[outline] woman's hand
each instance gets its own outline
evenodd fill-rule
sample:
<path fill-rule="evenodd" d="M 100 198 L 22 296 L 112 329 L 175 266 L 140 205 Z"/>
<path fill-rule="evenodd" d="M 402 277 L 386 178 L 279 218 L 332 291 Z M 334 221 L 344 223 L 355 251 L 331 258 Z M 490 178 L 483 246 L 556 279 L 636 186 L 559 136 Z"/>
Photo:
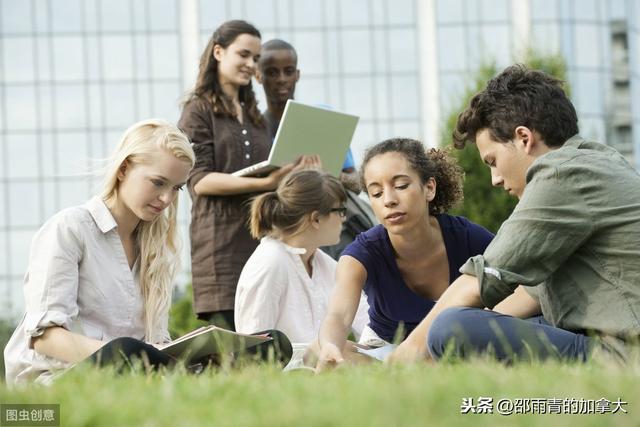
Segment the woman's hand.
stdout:
<path fill-rule="evenodd" d="M 284 176 L 291 172 L 306 169 L 316 169 L 320 170 L 322 166 L 321 158 L 317 155 L 310 155 L 308 156 L 302 156 L 294 163 L 283 166 L 273 171 L 267 176 L 264 178 L 266 181 L 265 190 L 269 191 L 276 189 L 279 183 Z"/>
<path fill-rule="evenodd" d="M 282 178 L 294 169 L 294 164 L 288 164 L 272 171 L 270 174 L 263 178 L 266 182 L 265 189 L 267 191 L 271 191 L 276 189 L 278 185 Z"/>
<path fill-rule="evenodd" d="M 338 347 L 334 344 L 330 343 L 326 343 L 321 347 L 318 362 L 316 366 L 316 374 L 326 370 L 334 368 L 342 364 L 345 360 L 342 353 Z"/>

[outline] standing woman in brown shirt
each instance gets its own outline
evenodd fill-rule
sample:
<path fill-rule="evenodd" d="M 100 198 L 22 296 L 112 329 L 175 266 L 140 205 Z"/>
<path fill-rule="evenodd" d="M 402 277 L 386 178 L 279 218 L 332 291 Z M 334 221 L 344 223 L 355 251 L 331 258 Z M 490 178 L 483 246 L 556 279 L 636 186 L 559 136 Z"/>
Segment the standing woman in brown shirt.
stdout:
<path fill-rule="evenodd" d="M 270 149 L 270 140 L 257 106 L 251 80 L 255 72 L 261 49 L 261 33 L 246 21 L 234 20 L 223 23 L 213 34 L 201 57 L 197 81 L 184 106 L 179 126 L 189 137 L 196 155 L 196 163 L 187 185 L 193 202 L 190 230 L 194 304 L 194 310 L 199 318 L 229 329 L 234 329 L 233 312 L 236 285 L 243 266 L 259 243 L 251 237 L 247 226 L 248 210 L 247 201 L 256 193 L 275 189 L 281 178 L 291 170 L 292 166 L 283 167 L 262 178 L 231 176 L 232 172 L 266 159 Z"/>

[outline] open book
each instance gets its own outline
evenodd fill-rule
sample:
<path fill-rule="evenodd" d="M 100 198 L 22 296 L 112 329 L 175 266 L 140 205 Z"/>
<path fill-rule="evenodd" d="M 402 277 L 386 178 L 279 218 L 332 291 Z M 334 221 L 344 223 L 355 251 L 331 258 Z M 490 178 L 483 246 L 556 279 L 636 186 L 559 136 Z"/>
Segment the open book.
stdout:
<path fill-rule="evenodd" d="M 158 347 L 162 352 L 171 356 L 177 359 L 183 359 L 190 364 L 207 357 L 243 351 L 262 343 L 268 342 L 274 339 L 267 335 L 251 335 L 238 333 L 220 328 L 212 325 L 208 325 L 197 329 L 171 342 Z"/>

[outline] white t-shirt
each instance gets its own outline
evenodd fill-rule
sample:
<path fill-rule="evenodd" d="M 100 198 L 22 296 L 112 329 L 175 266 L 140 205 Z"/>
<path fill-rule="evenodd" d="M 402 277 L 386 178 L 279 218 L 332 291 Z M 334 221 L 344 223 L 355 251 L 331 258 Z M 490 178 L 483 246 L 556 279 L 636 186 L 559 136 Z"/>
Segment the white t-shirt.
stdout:
<path fill-rule="evenodd" d="M 318 335 L 321 324 L 327 312 L 330 298 L 334 287 L 337 263 L 334 259 L 318 249 L 311 259 L 312 269 L 312 277 L 307 273 L 300 255 L 305 253 L 305 249 L 291 247 L 276 239 L 265 237 L 246 263 L 240 275 L 235 298 L 235 323 L 237 331 L 243 333 L 253 333 L 269 329 L 281 330 L 294 343 L 308 343 L 315 339 Z M 352 327 L 354 333 L 358 338 L 368 323 L 368 305 L 365 298 L 361 296 L 360 302 Z"/>

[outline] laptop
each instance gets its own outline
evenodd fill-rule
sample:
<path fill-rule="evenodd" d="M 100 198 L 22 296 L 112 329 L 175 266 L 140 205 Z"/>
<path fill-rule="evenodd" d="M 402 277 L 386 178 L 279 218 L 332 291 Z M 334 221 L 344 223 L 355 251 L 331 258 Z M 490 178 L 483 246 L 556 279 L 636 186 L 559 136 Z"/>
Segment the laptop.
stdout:
<path fill-rule="evenodd" d="M 323 169 L 334 176 L 338 176 L 340 172 L 358 122 L 359 117 L 319 107 L 315 107 L 291 100 L 288 100 L 273 143 L 268 159 L 232 173 L 235 176 L 263 176 L 280 167 L 295 162 L 301 155 L 319 155 Z"/>

